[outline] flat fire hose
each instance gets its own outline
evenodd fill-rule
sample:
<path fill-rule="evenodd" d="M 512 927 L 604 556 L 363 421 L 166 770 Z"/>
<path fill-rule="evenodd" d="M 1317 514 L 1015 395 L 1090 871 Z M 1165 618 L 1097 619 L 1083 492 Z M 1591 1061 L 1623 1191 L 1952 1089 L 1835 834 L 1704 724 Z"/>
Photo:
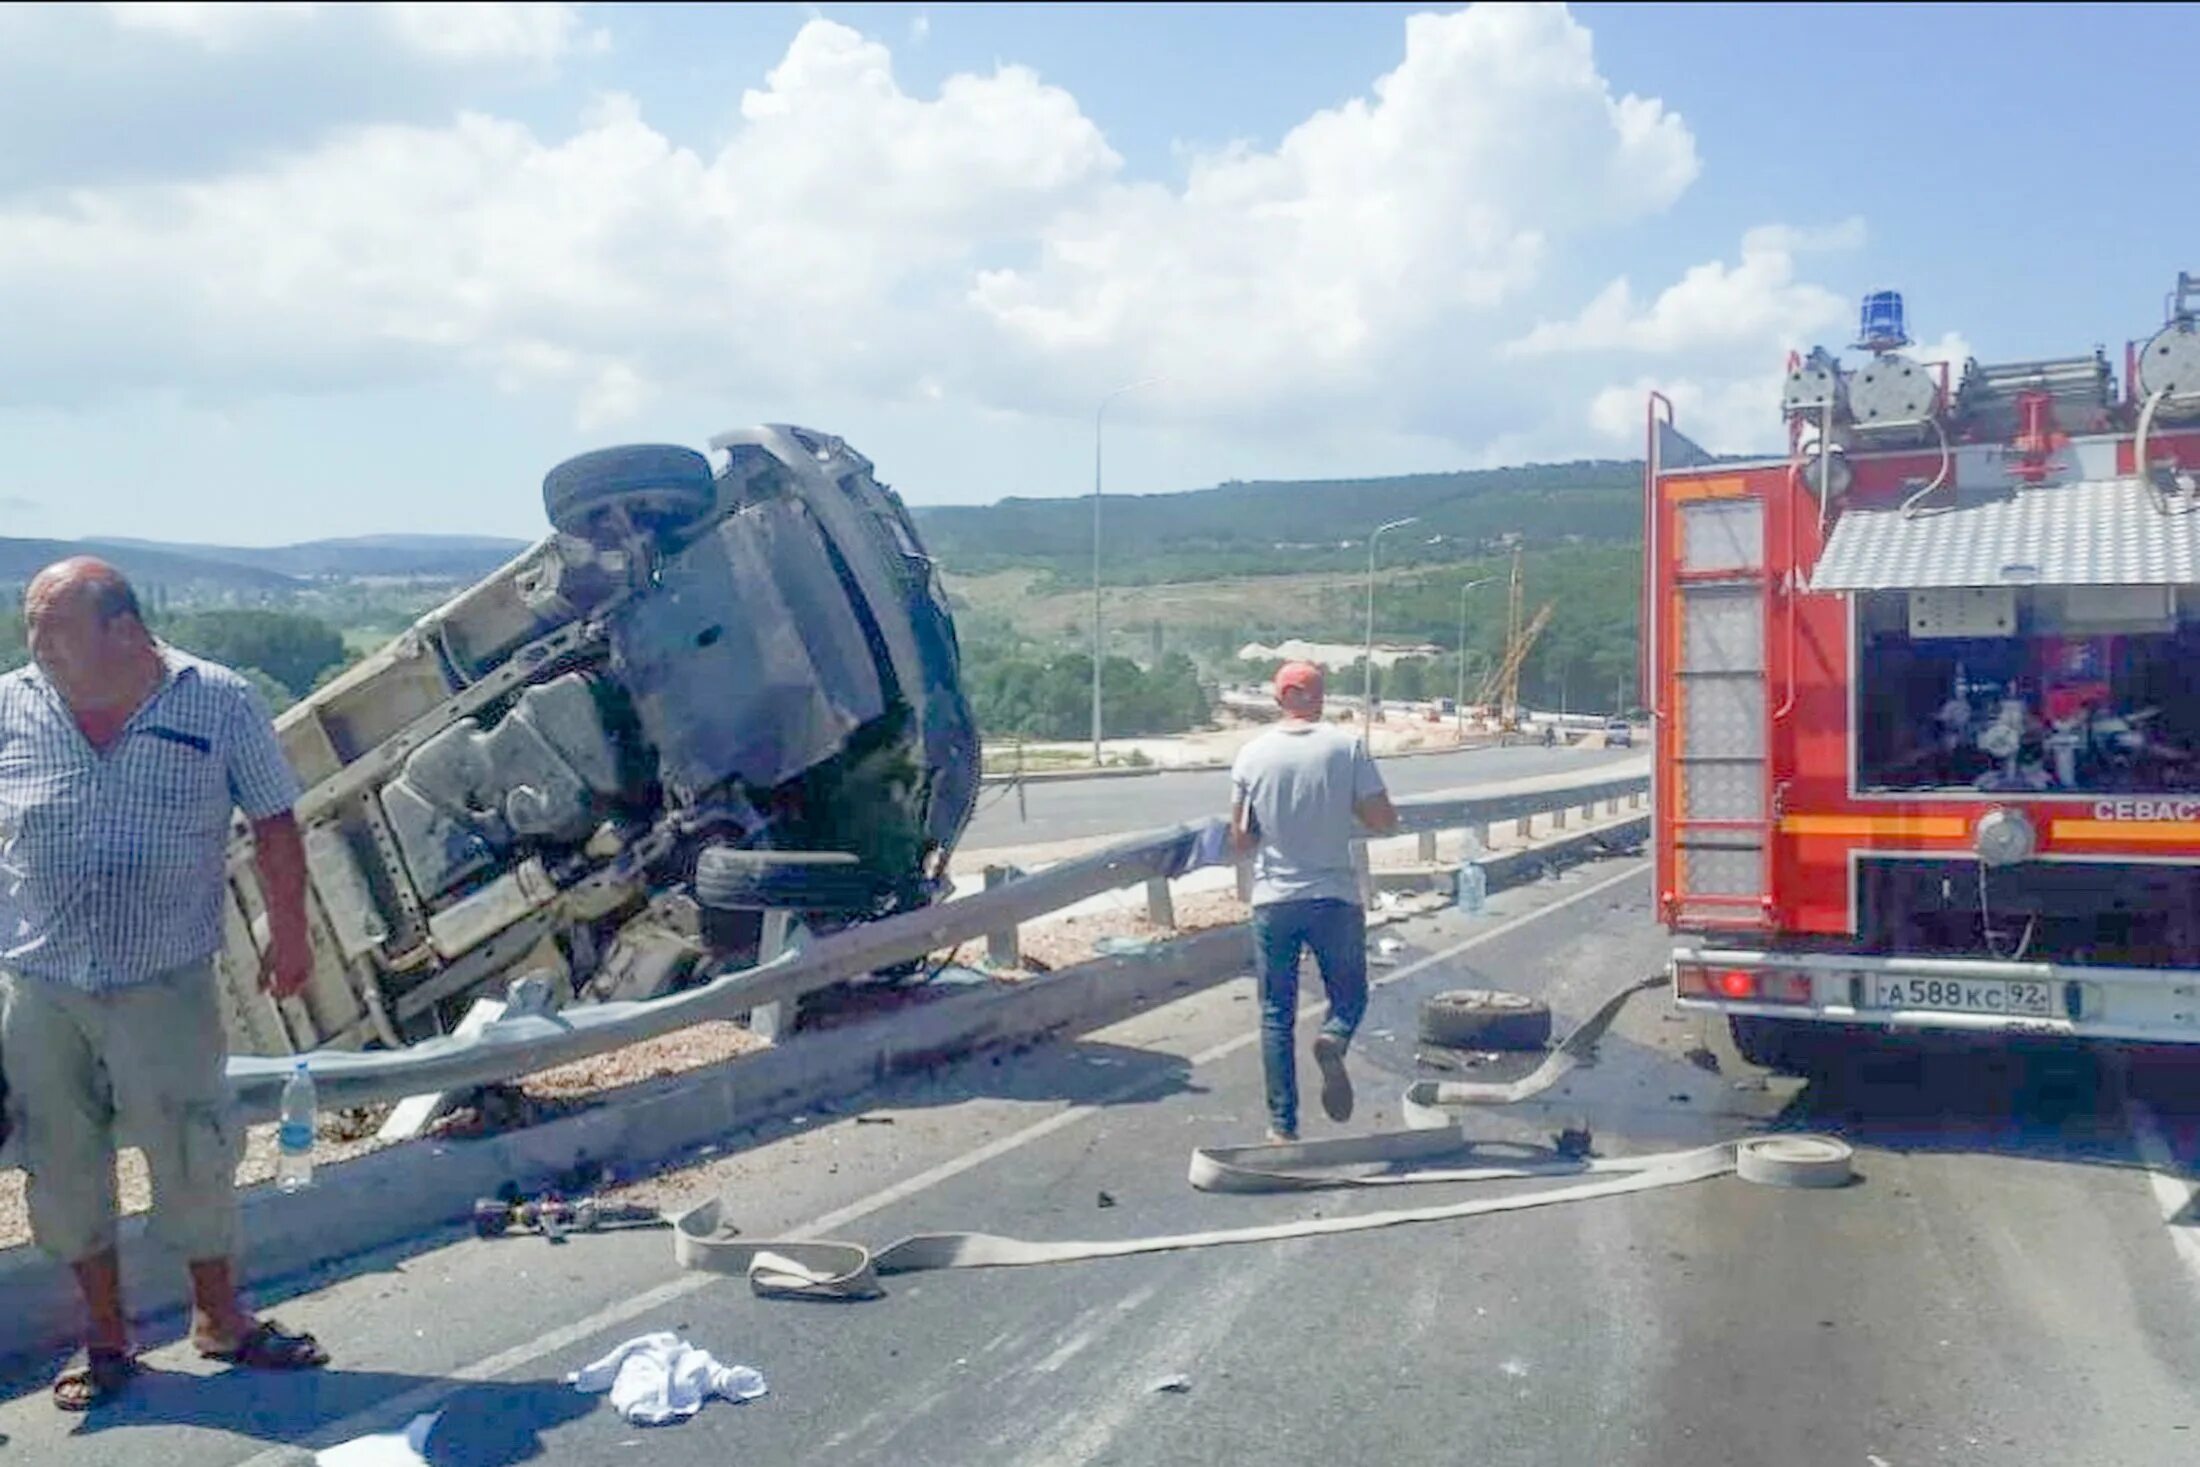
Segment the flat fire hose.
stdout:
<path fill-rule="evenodd" d="M 723 1199 L 710 1199 L 675 1219 L 675 1256 L 687 1268 L 744 1276 L 761 1297 L 864 1299 L 882 1296 L 881 1276 L 941 1269 L 1038 1265 L 1337 1234 L 1508 1212 L 1677 1186 L 1734 1173 L 1751 1183 L 1806 1188 L 1833 1188 L 1851 1180 L 1852 1149 L 1838 1139 L 1806 1134 L 1759 1136 L 1687 1150 L 1624 1158 L 1532 1159 L 1448 1168 L 1399 1167 L 1477 1151 L 1457 1111 L 1467 1106 L 1516 1104 L 1545 1090 L 1590 1058 L 1595 1043 L 1633 996 L 1665 982 L 1661 976 L 1627 987 L 1601 1007 L 1526 1077 L 1510 1083 L 1416 1081 L 1403 1095 L 1404 1130 L 1302 1142 L 1195 1149 L 1189 1179 L 1201 1191 L 1240 1193 L 1581 1177 L 1574 1185 L 1452 1203 L 1204 1232 L 1099 1241 L 1033 1241 L 972 1232 L 912 1235 L 875 1252 L 857 1243 L 815 1239 L 748 1240 L 728 1223 Z"/>

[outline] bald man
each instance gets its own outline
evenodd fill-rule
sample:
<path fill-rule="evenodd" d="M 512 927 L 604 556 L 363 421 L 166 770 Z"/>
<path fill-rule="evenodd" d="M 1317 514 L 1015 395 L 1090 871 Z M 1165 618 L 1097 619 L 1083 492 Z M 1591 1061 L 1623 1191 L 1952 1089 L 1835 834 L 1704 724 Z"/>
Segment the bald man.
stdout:
<path fill-rule="evenodd" d="M 230 1114 L 215 973 L 231 812 L 241 808 L 251 824 L 271 935 L 261 983 L 276 998 L 299 993 L 312 972 L 303 847 L 291 810 L 298 789 L 258 696 L 239 674 L 165 646 L 148 632 L 130 585 L 109 564 L 77 557 L 41 570 L 24 597 L 31 665 L 0 677 L 0 1052 L 29 1185 L 29 1215 L 38 1245 L 72 1268 L 89 1313 L 85 1343 L 54 1379 L 53 1400 L 65 1410 L 86 1410 L 122 1389 L 138 1369 L 117 1266 L 114 1155 L 117 1129 L 141 1146 L 152 1182 L 152 1229 L 188 1264 L 194 1307 L 191 1339 L 201 1355 L 246 1367 L 297 1370 L 327 1363 L 318 1342 L 253 1318 L 234 1284 L 238 1130 Z"/>

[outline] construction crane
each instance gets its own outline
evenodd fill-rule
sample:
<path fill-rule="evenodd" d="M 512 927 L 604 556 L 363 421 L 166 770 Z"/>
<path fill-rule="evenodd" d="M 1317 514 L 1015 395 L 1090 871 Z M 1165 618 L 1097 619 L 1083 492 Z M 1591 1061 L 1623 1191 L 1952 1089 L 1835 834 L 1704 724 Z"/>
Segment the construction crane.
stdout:
<path fill-rule="evenodd" d="M 1520 674 L 1528 654 L 1554 614 L 1556 603 L 1545 603 L 1526 626 L 1522 625 L 1524 590 L 1521 548 L 1515 545 L 1509 590 L 1508 638 L 1505 652 L 1478 692 L 1477 703 L 1496 713 L 1501 731 L 1516 731 L 1519 725 L 1518 688 Z"/>

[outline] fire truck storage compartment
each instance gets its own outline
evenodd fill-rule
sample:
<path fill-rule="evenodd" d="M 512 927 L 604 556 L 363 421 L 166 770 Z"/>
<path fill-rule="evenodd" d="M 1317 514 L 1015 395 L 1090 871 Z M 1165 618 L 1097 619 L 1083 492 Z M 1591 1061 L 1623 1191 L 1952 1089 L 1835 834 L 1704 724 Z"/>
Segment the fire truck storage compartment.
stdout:
<path fill-rule="evenodd" d="M 2015 792 L 2037 794 L 2166 793 L 2200 788 L 2200 588 L 2163 585 L 2044 585 L 1855 591 L 1857 787 L 1867 791 Z"/>
<path fill-rule="evenodd" d="M 2200 965 L 2200 865 L 2162 862 L 2031 861 L 1994 869 L 1971 859 L 1942 859 L 1907 856 L 1864 856 L 1857 865 L 1858 936 L 1868 952 L 1909 956 L 2067 962 L 2102 965 Z"/>

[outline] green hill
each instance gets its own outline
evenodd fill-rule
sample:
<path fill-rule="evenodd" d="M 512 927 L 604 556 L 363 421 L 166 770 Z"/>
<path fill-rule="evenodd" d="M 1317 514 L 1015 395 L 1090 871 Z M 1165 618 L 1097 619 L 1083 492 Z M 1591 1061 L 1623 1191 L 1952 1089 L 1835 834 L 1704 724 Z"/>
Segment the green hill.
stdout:
<path fill-rule="evenodd" d="M 1386 564 L 1457 562 L 1516 535 L 1531 543 L 1631 541 L 1639 536 L 1642 468 L 1639 462 L 1595 460 L 1575 463 L 1349 480 L 1235 482 L 1182 494 L 1106 495 L 1103 532 L 1109 579 L 1116 584 L 1145 584 L 1324 569 L 1341 564 L 1344 541 L 1362 547 L 1375 524 L 1417 516 L 1412 533 L 1384 541 Z M 1090 560 L 1092 501 L 1083 496 L 1063 499 L 1010 498 L 988 507 L 924 507 L 913 510 L 931 552 L 948 569 L 968 575 L 1026 565 L 1057 570 L 1072 580 Z"/>

